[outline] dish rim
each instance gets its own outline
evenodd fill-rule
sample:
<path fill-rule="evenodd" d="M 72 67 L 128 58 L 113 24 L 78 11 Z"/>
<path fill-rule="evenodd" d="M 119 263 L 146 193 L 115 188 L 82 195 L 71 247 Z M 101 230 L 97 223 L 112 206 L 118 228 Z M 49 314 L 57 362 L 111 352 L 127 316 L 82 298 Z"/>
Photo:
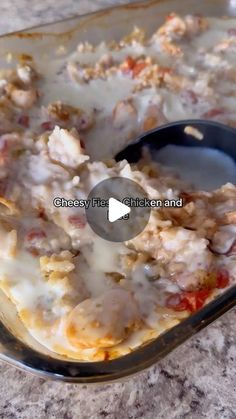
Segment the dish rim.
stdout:
<path fill-rule="evenodd" d="M 93 362 L 80 362 L 68 359 L 68 361 L 54 358 L 48 355 L 43 354 L 29 346 L 18 338 L 0 321 L 0 360 L 4 361 L 9 364 L 43 378 L 57 380 L 66 382 L 83 384 L 118 381 L 122 378 L 131 376 L 148 368 L 161 359 L 181 344 L 234 307 L 236 303 L 236 284 L 214 300 L 197 312 L 181 322 L 163 334 L 139 347 L 128 354 L 113 360 Z M 58 37 L 63 36 L 71 36 L 70 34 L 77 29 L 78 23 L 84 19 L 87 24 L 86 18 L 105 16 L 116 10 L 140 8 L 144 7 L 148 8 L 154 5 L 166 3 L 172 4 L 173 0 L 151 0 L 145 1 L 141 0 L 133 3 L 119 5 L 115 5 L 96 11 L 74 16 L 56 21 L 38 25 L 0 35 L 0 39 L 14 37 L 22 38 L 27 37 L 27 34 L 33 37 L 41 37 L 49 35 Z M 45 28 L 75 21 L 75 28 L 65 32 L 44 32 Z"/>
<path fill-rule="evenodd" d="M 84 384 L 116 381 L 122 378 L 131 376 L 148 368 L 161 359 L 188 339 L 217 319 L 222 315 L 234 307 L 236 303 L 236 284 L 221 295 L 198 311 L 178 324 L 156 338 L 139 347 L 128 354 L 113 360 L 106 361 L 86 362 L 81 362 L 70 360 L 66 361 L 45 355 L 28 346 L 11 333 L 4 324 L 0 324 L 0 339 L 1 345 L 5 345 L 7 351 L 0 354 L 0 359 L 10 364 L 42 377 L 67 382 Z"/>

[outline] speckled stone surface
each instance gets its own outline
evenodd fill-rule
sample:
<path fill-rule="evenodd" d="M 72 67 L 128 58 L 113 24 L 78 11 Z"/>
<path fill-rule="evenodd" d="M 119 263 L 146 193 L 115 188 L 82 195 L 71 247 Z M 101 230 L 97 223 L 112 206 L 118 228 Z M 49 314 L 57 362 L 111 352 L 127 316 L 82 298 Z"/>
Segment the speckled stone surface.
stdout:
<path fill-rule="evenodd" d="M 0 418 L 23 419 L 97 419 L 101 418 L 112 419 L 197 419 L 201 418 L 212 419 L 236 419 L 236 310 L 232 310 L 213 324 L 173 352 L 161 362 L 137 376 L 116 384 L 84 386 L 47 381 L 43 380 L 4 364 L 0 362 Z M 128 2 L 120 0 L 45 0 L 40 2 L 35 0 L 0 0 L 0 33 L 8 32 L 74 15 L 97 10 L 107 6 Z"/>
<path fill-rule="evenodd" d="M 47 23 L 70 17 L 95 11 L 116 5 L 135 2 L 134 1 L 122 0 L 44 0 L 40 1 L 34 0 L 0 0 L 0 34 L 19 30 L 36 25 Z"/>

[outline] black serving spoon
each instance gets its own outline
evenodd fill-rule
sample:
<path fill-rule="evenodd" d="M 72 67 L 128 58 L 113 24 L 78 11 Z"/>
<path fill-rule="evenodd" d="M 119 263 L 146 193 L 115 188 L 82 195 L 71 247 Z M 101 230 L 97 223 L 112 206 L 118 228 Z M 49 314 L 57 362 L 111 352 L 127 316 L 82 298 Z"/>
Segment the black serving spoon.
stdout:
<path fill-rule="evenodd" d="M 172 123 L 170 123 L 154 129 L 143 134 L 121 151 L 115 156 L 116 162 L 125 159 L 131 163 L 137 162 L 142 156 L 142 147 L 148 147 L 151 152 L 160 149 L 165 146 L 171 144 L 192 147 L 206 147 L 220 150 L 232 157 L 236 162 L 236 130 L 223 124 L 217 122 L 205 120 L 199 120 L 184 120 Z M 203 139 L 200 140 L 191 135 L 187 134 L 184 130 L 186 126 L 190 126 L 200 131 L 203 135 Z"/>

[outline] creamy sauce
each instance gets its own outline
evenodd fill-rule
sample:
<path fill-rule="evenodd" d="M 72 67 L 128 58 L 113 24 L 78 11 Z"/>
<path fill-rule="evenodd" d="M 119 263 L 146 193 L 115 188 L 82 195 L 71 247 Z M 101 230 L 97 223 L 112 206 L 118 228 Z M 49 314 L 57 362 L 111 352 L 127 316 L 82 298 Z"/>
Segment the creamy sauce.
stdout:
<path fill-rule="evenodd" d="M 37 66 L 44 77 L 42 84 L 43 94 L 40 103 L 44 105 L 56 100 L 61 100 L 74 106 L 78 106 L 88 111 L 96 110 L 96 125 L 93 130 L 89 131 L 86 136 L 86 148 L 92 159 L 101 159 L 113 157 L 116 153 L 124 147 L 131 137 L 135 138 L 142 130 L 142 120 L 150 102 L 156 102 L 161 95 L 163 99 L 163 114 L 167 121 L 174 121 L 180 119 L 197 118 L 215 107 L 227 107 L 229 113 L 234 111 L 236 107 L 236 94 L 235 83 L 229 83 L 226 77 L 217 76 L 217 82 L 213 90 L 212 98 L 208 97 L 206 91 L 211 83 L 210 79 L 221 70 L 234 68 L 236 62 L 235 55 L 226 49 L 223 57 L 213 51 L 205 58 L 208 50 L 212 50 L 216 45 L 229 37 L 227 30 L 234 27 L 234 20 L 230 19 L 224 20 L 209 18 L 209 30 L 203 32 L 179 43 L 184 52 L 184 56 L 176 59 L 165 53 L 158 39 L 151 39 L 145 46 L 135 42 L 131 45 L 126 45 L 118 51 L 110 50 L 105 43 L 100 44 L 93 52 L 82 52 L 76 51 L 69 55 L 52 60 L 45 54 L 44 58 L 36 59 Z M 178 74 L 190 77 L 190 85 L 185 89 L 191 89 L 202 96 L 197 104 L 185 104 L 182 97 L 182 93 L 174 92 L 170 89 L 161 86 L 157 89 L 149 88 L 134 94 L 132 92 L 138 81 L 127 75 L 118 72 L 108 77 L 104 80 L 100 79 L 92 80 L 88 83 L 76 83 L 69 80 L 66 71 L 66 63 L 76 63 L 80 66 L 87 65 L 93 66 L 104 54 L 108 54 L 117 62 L 122 62 L 127 56 L 138 57 L 144 54 L 153 58 L 162 66 L 173 68 L 177 66 Z M 136 129 L 131 131 L 113 129 L 111 122 L 111 112 L 119 100 L 125 99 L 129 96 L 133 96 L 138 114 Z M 34 114 L 35 122 L 39 120 L 38 110 Z M 223 95 L 218 96 L 217 91 L 224 91 Z M 218 65 L 214 61 L 215 55 L 218 60 Z M 209 67 L 212 59 L 213 67 Z"/>

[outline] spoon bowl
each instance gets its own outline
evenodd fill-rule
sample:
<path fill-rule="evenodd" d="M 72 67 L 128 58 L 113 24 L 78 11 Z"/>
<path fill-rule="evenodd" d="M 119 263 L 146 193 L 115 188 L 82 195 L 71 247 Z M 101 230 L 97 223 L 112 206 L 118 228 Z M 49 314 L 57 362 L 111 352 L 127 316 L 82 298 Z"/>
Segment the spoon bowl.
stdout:
<path fill-rule="evenodd" d="M 236 131 L 235 129 L 218 122 L 205 120 L 199 120 L 183 120 L 161 126 L 145 133 L 140 136 L 133 142 L 115 156 L 116 162 L 125 159 L 130 163 L 134 163 L 140 160 L 142 156 L 142 149 L 148 147 L 151 153 L 168 145 L 175 145 L 191 147 L 200 147 L 217 149 L 227 154 L 236 161 Z M 188 125 L 197 130 L 203 135 L 202 141 L 192 135 L 186 133 L 185 129 Z"/>

